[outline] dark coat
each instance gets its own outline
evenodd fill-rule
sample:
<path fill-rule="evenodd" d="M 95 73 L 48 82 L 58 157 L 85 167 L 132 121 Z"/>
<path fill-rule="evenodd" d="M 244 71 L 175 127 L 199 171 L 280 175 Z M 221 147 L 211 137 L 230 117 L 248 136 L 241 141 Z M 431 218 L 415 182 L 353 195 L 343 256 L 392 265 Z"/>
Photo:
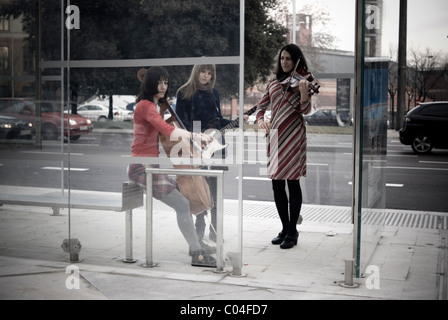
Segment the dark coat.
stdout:
<path fill-rule="evenodd" d="M 193 129 L 197 129 L 192 122 L 200 121 L 201 132 L 209 128 L 213 128 L 220 129 L 231 121 L 223 118 L 221 113 L 219 91 L 215 88 L 213 88 L 213 92 L 206 90 L 198 90 L 194 95 L 191 100 L 182 99 L 182 93 L 180 92 L 177 97 L 176 108 L 176 112 L 188 131 L 193 132 Z"/>

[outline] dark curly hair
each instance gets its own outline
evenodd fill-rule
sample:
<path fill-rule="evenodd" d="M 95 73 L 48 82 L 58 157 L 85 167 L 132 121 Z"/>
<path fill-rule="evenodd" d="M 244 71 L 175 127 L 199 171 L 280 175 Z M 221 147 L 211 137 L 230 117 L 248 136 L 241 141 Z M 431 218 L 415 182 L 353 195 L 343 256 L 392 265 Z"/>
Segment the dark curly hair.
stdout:
<path fill-rule="evenodd" d="M 293 61 L 294 66 L 295 66 L 299 58 L 300 62 L 298 66 L 298 70 L 303 68 L 306 72 L 308 70 L 308 66 L 304 55 L 302 51 L 297 45 L 293 44 L 288 44 L 283 47 L 280 51 L 278 56 L 276 70 L 275 68 L 274 74 L 276 74 L 276 79 L 279 80 L 283 78 L 288 75 L 283 71 L 283 70 L 281 66 L 281 55 L 283 51 L 287 51 L 290 54 Z"/>

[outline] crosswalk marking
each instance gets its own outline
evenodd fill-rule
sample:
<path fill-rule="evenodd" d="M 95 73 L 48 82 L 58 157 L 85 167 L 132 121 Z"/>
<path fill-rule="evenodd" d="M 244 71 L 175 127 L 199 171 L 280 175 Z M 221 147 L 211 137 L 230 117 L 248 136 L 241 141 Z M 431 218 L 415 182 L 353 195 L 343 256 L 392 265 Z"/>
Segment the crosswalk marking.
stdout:
<path fill-rule="evenodd" d="M 83 172 L 91 170 L 88 168 L 70 168 L 70 172 L 71 171 L 76 171 Z M 54 167 L 46 166 L 48 167 L 43 167 L 40 169 L 47 170 L 61 170 L 61 167 Z M 64 171 L 68 171 L 69 169 L 69 168 L 64 167 Z"/>

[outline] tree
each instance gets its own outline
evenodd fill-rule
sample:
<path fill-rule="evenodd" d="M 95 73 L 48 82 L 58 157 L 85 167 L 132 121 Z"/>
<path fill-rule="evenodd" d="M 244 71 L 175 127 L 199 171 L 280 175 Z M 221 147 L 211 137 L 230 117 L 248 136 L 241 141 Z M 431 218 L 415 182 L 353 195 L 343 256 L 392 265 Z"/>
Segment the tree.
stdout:
<path fill-rule="evenodd" d="M 394 55 L 396 60 L 396 52 L 397 52 L 396 48 L 390 48 L 389 53 L 390 51 L 390 58 L 388 70 L 388 93 L 390 97 L 390 108 L 391 112 L 390 116 L 391 120 L 391 128 L 399 130 L 399 128 L 397 128 L 399 124 L 395 118 L 395 99 L 398 92 L 398 64 L 394 59 Z"/>
<path fill-rule="evenodd" d="M 409 73 L 407 79 L 408 87 L 407 91 L 409 96 L 414 98 L 415 105 L 418 101 L 423 103 L 428 97 L 429 92 L 434 89 L 441 80 L 444 79 L 447 73 L 447 61 L 443 59 L 441 52 L 434 52 L 428 48 L 424 51 L 420 51 L 415 49 L 409 49 L 410 59 L 408 63 L 409 69 Z M 410 105 L 411 99 L 409 99 L 408 109 L 409 111 Z"/>
<path fill-rule="evenodd" d="M 76 4 L 80 10 L 80 30 L 74 29 L 70 31 L 70 60 L 140 59 L 213 56 L 239 56 L 239 0 L 216 1 L 212 0 L 168 0 L 164 1 L 134 0 L 125 1 L 117 0 L 102 1 L 78 0 Z M 259 79 L 265 79 L 269 74 L 279 46 L 284 42 L 285 29 L 268 15 L 267 11 L 276 7 L 277 0 L 246 0 L 245 69 L 245 87 L 250 87 Z M 136 77 L 137 68 L 99 68 L 85 69 L 73 68 L 70 72 L 70 85 L 73 98 L 79 95 L 89 96 L 97 93 L 101 95 L 124 94 L 138 94 L 139 83 Z M 59 2 L 40 0 L 42 4 L 41 18 L 43 25 L 41 38 L 43 61 L 60 60 L 61 42 L 60 28 L 61 22 Z M 24 30 L 29 34 L 29 46 L 33 51 L 36 37 L 35 18 L 35 0 L 14 0 L 0 7 L 0 16 L 22 18 Z M 239 67 L 234 65 L 226 66 L 218 65 L 218 88 L 224 97 L 236 96 L 238 92 L 237 77 Z M 171 87 L 175 90 L 188 80 L 191 66 L 168 67 L 171 77 Z M 54 68 L 55 73 L 60 72 Z"/>
<path fill-rule="evenodd" d="M 327 7 L 321 3 L 308 4 L 302 7 L 301 12 L 308 15 L 312 16 L 313 26 L 312 43 L 312 47 L 322 49 L 336 49 L 336 38 L 330 31 L 329 25 L 331 20 L 331 16 L 329 12 Z"/>
<path fill-rule="evenodd" d="M 331 28 L 329 27 L 331 20 L 331 15 L 327 6 L 322 2 L 317 0 L 312 4 L 306 4 L 298 8 L 297 14 L 303 14 L 311 17 L 312 24 L 311 45 L 307 43 L 297 43 L 304 52 L 307 58 L 307 61 L 314 73 L 321 71 L 321 52 L 326 49 L 336 49 L 337 38 L 331 33 Z M 282 24 L 286 27 L 287 16 L 291 15 L 291 0 L 278 0 L 278 9 L 274 12 L 270 12 L 278 23 Z"/>
<path fill-rule="evenodd" d="M 388 93 L 390 97 L 391 120 L 391 128 L 398 129 L 400 128 L 396 128 L 398 124 L 395 118 L 395 97 L 398 91 L 398 66 L 396 62 L 391 61 L 389 62 L 388 81 Z"/>
<path fill-rule="evenodd" d="M 278 1 L 274 0 L 246 0 L 246 13 L 245 26 L 246 30 L 245 39 L 245 88 L 254 86 L 259 81 L 266 82 L 268 76 L 272 74 L 272 67 L 279 50 L 285 43 L 287 29 L 279 23 L 275 21 L 273 16 L 269 15 L 272 11 L 278 9 Z"/>

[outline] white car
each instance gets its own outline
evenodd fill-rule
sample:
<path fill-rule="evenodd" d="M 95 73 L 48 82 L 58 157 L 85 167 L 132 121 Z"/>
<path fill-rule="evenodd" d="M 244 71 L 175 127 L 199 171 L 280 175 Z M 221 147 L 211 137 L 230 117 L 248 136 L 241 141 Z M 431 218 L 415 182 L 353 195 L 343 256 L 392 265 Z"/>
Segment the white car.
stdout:
<path fill-rule="evenodd" d="M 109 107 L 104 106 L 99 104 L 85 104 L 78 107 L 77 112 L 81 115 L 93 121 L 97 121 L 101 122 L 104 121 L 108 121 Z M 121 108 L 113 107 L 113 117 L 115 121 L 133 121 L 133 111 L 126 110 Z"/>
<path fill-rule="evenodd" d="M 134 112 L 126 109 L 126 107 L 114 107 L 114 119 L 118 120 L 127 121 L 133 121 L 133 118 Z"/>
<path fill-rule="evenodd" d="M 256 124 L 256 112 L 248 117 L 247 123 L 250 124 Z M 272 111 L 268 110 L 265 112 L 264 119 L 266 122 L 270 122 L 271 118 L 271 112 Z"/>

